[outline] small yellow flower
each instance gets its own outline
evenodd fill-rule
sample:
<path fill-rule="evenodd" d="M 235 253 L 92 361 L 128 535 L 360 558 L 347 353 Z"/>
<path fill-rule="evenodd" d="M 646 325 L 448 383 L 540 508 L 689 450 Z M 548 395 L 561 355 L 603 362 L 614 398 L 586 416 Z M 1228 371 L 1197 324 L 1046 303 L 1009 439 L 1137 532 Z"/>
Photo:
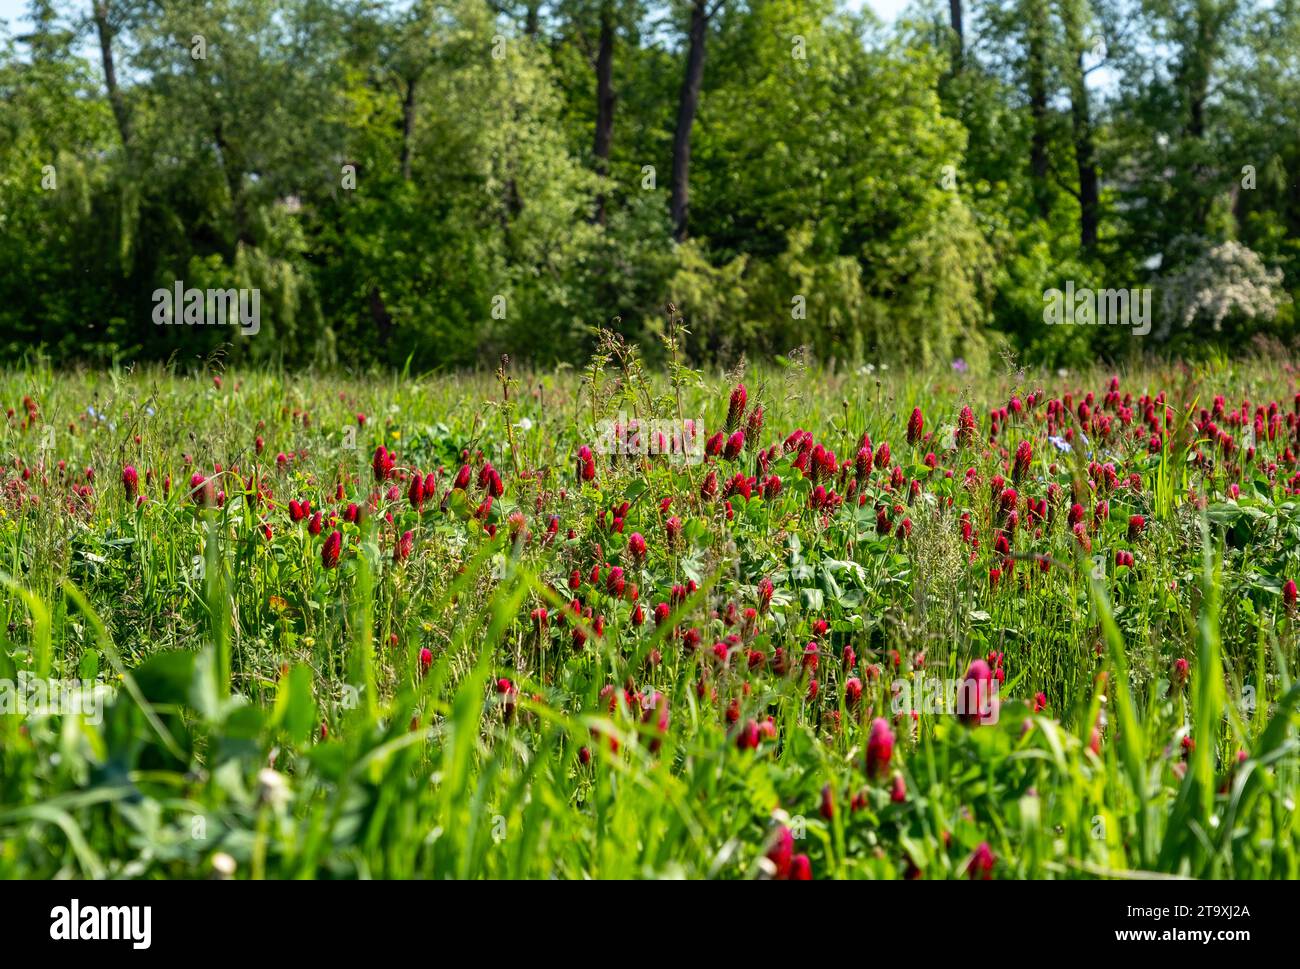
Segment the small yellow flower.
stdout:
<path fill-rule="evenodd" d="M 400 430 L 395 429 L 390 432 L 391 439 L 395 441 L 400 440 L 401 436 Z"/>

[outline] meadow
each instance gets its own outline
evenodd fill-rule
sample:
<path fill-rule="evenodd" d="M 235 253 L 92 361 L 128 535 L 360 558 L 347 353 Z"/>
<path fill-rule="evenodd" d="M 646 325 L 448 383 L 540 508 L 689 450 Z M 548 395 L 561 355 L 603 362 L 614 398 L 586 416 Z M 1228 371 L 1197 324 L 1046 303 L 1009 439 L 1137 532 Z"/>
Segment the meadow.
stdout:
<path fill-rule="evenodd" d="M 8 707 L 0 717 L 0 877 L 969 879 L 1158 877 L 1295 878 L 1300 872 L 1296 579 L 1300 577 L 1300 399 L 1295 368 L 1279 358 L 1064 371 L 828 369 L 796 354 L 720 374 L 681 366 L 670 342 L 667 369 L 648 371 L 635 348 L 609 336 L 586 367 L 444 375 L 345 376 L 264 370 L 53 369 L 39 362 L 0 371 L 0 674 Z M 17 684 L 43 684 L 50 699 L 71 684 L 99 684 L 102 710 L 36 709 Z"/>

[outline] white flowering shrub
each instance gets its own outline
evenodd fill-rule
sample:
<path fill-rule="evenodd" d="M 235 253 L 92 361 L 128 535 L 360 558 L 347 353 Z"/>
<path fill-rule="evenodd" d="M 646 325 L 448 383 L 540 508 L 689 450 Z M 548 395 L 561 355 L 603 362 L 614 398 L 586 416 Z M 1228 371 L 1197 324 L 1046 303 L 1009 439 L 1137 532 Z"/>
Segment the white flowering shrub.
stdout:
<path fill-rule="evenodd" d="M 1163 338 L 1168 337 L 1173 329 L 1222 332 L 1225 324 L 1265 324 L 1273 321 L 1291 298 L 1282 287 L 1283 274 L 1280 269 L 1269 269 L 1256 252 L 1234 240 L 1203 247 L 1200 254 L 1160 281 L 1162 314 L 1158 334 Z"/>

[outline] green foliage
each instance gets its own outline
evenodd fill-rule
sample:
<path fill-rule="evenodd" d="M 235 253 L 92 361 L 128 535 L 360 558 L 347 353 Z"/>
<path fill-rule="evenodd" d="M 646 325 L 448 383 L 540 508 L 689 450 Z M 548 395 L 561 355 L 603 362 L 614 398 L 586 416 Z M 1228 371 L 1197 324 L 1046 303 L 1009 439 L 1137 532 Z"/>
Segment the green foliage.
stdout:
<path fill-rule="evenodd" d="M 1144 2 L 991 0 L 973 7 L 960 59 L 939 3 L 888 29 L 832 0 L 751 0 L 718 4 L 706 30 L 702 91 L 692 132 L 686 243 L 676 243 L 668 213 L 677 108 L 686 59 L 684 3 L 665 9 L 636 0 L 560 0 L 548 5 L 426 0 L 398 6 L 317 0 L 188 0 L 151 7 L 129 0 L 103 3 L 118 87 L 109 92 L 93 16 L 61 0 L 32 0 L 30 31 L 0 43 L 0 357 L 15 360 L 39 346 L 55 360 L 205 359 L 218 350 L 233 360 L 306 365 L 460 367 L 495 361 L 503 351 L 540 362 L 583 360 L 601 326 L 650 343 L 670 301 L 689 324 L 683 350 L 700 362 L 808 348 L 823 359 L 931 364 L 978 359 L 1008 343 L 1026 360 L 1063 364 L 1156 351 L 1237 350 L 1256 330 L 1285 345 L 1295 337 L 1290 297 L 1300 291 L 1300 197 L 1296 194 L 1299 21 L 1293 3 L 1175 0 Z M 1198 329 L 1191 347 L 1172 318 L 1161 318 L 1151 339 L 1044 328 L 1035 302 L 1064 279 L 1099 288 L 1159 287 L 1194 270 L 1182 239 L 1255 253 L 1279 307 L 1266 323 Z M 215 328 L 154 326 L 152 293 L 176 282 L 263 289 L 265 323 L 255 340 Z M 612 121 L 606 159 L 597 158 L 596 74 L 601 23 L 608 24 Z M 1098 198 L 1085 202 L 1092 171 Z"/>

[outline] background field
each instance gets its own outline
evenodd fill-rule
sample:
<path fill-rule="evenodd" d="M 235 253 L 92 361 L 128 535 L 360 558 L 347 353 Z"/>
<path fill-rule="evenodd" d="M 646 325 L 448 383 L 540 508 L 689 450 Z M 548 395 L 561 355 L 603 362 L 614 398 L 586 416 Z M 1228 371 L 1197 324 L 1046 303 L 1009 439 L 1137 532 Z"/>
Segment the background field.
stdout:
<path fill-rule="evenodd" d="M 1079 372 L 828 370 L 794 359 L 734 374 L 642 373 L 635 350 L 611 340 L 586 369 L 357 379 L 241 369 L 189 376 L 156 369 L 57 372 L 38 366 L 0 372 L 5 464 L 0 473 L 0 675 L 103 679 L 115 693 L 100 725 L 70 716 L 0 717 L 0 876 L 343 876 L 1094 877 L 1137 873 L 1289 878 L 1298 875 L 1295 585 L 1300 570 L 1295 375 L 1277 360 Z M 745 447 L 692 462 L 599 453 L 601 421 L 651 420 L 745 435 Z M 897 684 L 963 676 L 980 659 L 1001 679 L 997 723 L 976 726 L 892 700 Z M 434 486 L 418 509 L 409 497 L 415 468 Z M 818 447 L 783 442 L 802 427 Z M 374 466 L 379 445 L 392 451 L 393 467 Z M 727 421 L 740 382 L 746 405 Z"/>

